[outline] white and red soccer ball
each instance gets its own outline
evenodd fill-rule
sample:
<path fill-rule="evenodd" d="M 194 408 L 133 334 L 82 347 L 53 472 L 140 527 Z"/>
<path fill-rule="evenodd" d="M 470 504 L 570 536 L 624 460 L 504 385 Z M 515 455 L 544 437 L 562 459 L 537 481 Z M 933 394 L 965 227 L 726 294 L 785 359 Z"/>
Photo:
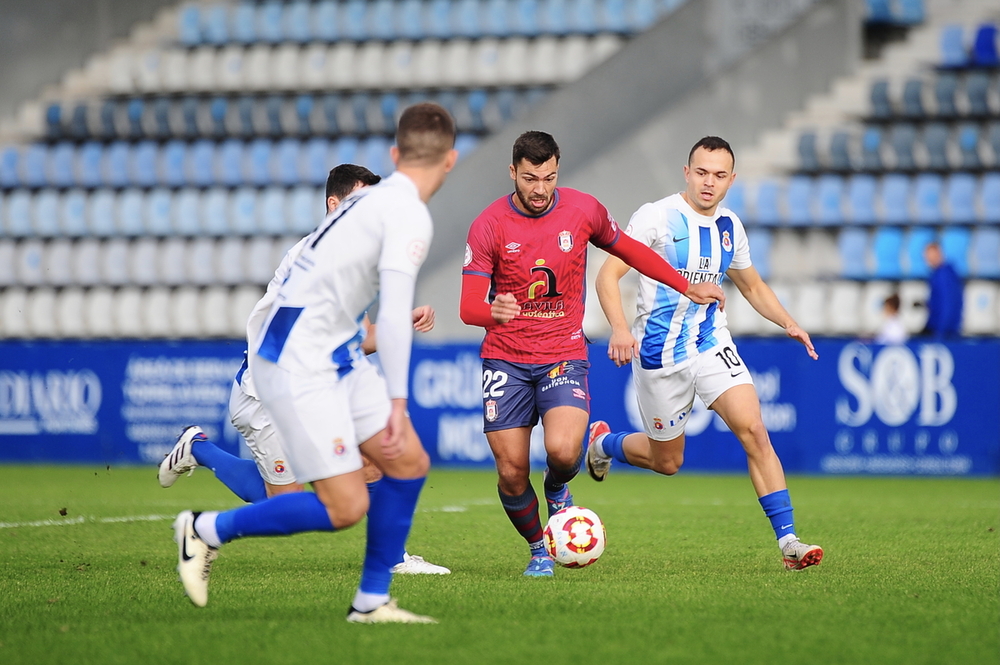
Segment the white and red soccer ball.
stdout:
<path fill-rule="evenodd" d="M 598 560 L 606 547 L 606 532 L 602 521 L 592 510 L 579 506 L 570 506 L 559 511 L 550 518 L 544 530 L 546 548 L 548 552 L 559 565 L 570 568 L 581 568 L 592 564 Z"/>

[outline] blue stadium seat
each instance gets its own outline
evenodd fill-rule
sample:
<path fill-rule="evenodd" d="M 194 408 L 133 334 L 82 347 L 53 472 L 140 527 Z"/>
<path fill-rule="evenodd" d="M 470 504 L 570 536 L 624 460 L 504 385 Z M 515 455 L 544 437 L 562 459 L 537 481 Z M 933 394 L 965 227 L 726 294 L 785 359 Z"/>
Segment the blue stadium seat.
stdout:
<path fill-rule="evenodd" d="M 991 279 L 1000 279 L 1000 227 L 991 226 L 987 227 L 980 227 L 974 230 L 971 242 L 972 251 L 970 256 L 973 266 L 971 272 L 976 277 Z"/>
<path fill-rule="evenodd" d="M 893 117 L 893 110 L 891 101 L 889 95 L 889 82 L 884 79 L 873 81 L 870 91 L 871 115 L 876 118 L 883 119 L 887 119 Z"/>
<path fill-rule="evenodd" d="M 894 15 L 889 0 L 865 0 L 866 17 L 866 21 L 874 23 L 894 23 Z"/>
<path fill-rule="evenodd" d="M 909 78 L 904 83 L 902 102 L 902 111 L 905 116 L 916 119 L 923 118 L 926 114 L 923 102 L 923 81 L 918 78 Z"/>
<path fill-rule="evenodd" d="M 946 260 L 951 263 L 960 277 L 965 278 L 969 277 L 969 253 L 971 238 L 970 229 L 963 227 L 948 227 L 942 231 L 940 239 L 942 251 Z"/>
<path fill-rule="evenodd" d="M 80 237 L 88 234 L 87 221 L 88 196 L 82 189 L 74 189 L 69 191 L 62 197 L 60 213 L 60 228 L 62 234 L 71 237 Z"/>
<path fill-rule="evenodd" d="M 366 20 L 367 8 L 365 0 L 348 0 L 341 4 L 340 25 L 341 36 L 347 39 L 357 41 L 365 41 L 370 37 Z"/>
<path fill-rule="evenodd" d="M 228 100 L 224 97 L 218 96 L 211 99 L 209 103 L 209 116 L 211 123 L 211 135 L 220 140 L 229 134 L 226 126 L 226 119 L 228 111 Z"/>
<path fill-rule="evenodd" d="M 177 140 L 167 141 L 162 148 L 159 155 L 159 180 L 165 185 L 172 187 L 180 187 L 186 183 L 185 168 L 187 146 L 183 141 Z"/>
<path fill-rule="evenodd" d="M 644 31 L 653 25 L 657 21 L 659 14 L 659 8 L 656 0 L 632 0 L 629 6 L 628 17 L 628 27 L 631 32 L 636 33 Z"/>
<path fill-rule="evenodd" d="M 917 138 L 916 126 L 908 123 L 896 124 L 893 130 L 891 141 L 892 147 L 895 154 L 895 168 L 898 170 L 911 171 L 916 169 L 917 165 L 914 156 L 914 149 Z"/>
<path fill-rule="evenodd" d="M 212 4 L 203 7 L 201 13 L 201 30 L 203 37 L 205 43 L 216 45 L 226 44 L 229 40 L 229 19 L 228 6 L 221 4 Z"/>
<path fill-rule="evenodd" d="M 870 274 L 867 264 L 867 258 L 869 250 L 869 240 L 867 231 L 860 228 L 844 228 L 840 233 L 838 239 L 838 247 L 841 263 L 841 274 L 844 278 L 853 279 L 867 279 Z"/>
<path fill-rule="evenodd" d="M 511 12 L 509 25 L 512 34 L 529 37 L 536 36 L 540 33 L 539 16 L 539 4 L 538 0 L 509 0 L 509 7 Z"/>
<path fill-rule="evenodd" d="M 569 33 L 571 29 L 571 24 L 569 12 L 569 7 L 571 3 L 567 0 L 540 0 L 540 18 L 542 25 L 542 30 L 543 34 L 557 35 L 561 36 Z"/>
<path fill-rule="evenodd" d="M 88 227 L 92 235 L 103 237 L 109 237 L 115 235 L 116 231 L 115 217 L 116 199 L 114 192 L 108 189 L 99 189 L 91 194 L 88 209 Z"/>
<path fill-rule="evenodd" d="M 808 176 L 797 175 L 789 178 L 785 192 L 785 202 L 783 220 L 789 226 L 800 226 L 809 225 L 814 221 L 811 209 L 814 196 L 813 192 L 814 188 L 812 178 Z"/>
<path fill-rule="evenodd" d="M 48 160 L 48 148 L 43 144 L 35 143 L 27 146 L 22 153 L 20 163 L 21 172 L 20 179 L 24 184 L 30 187 L 41 187 L 47 184 L 46 164 Z"/>
<path fill-rule="evenodd" d="M 312 12 L 309 3 L 302 0 L 296 0 L 283 6 L 282 21 L 282 31 L 284 40 L 301 44 L 309 41 L 312 35 Z"/>
<path fill-rule="evenodd" d="M 936 112 L 938 116 L 949 118 L 953 117 L 957 115 L 956 96 L 958 85 L 958 80 L 956 74 L 949 72 L 943 72 L 938 74 L 934 86 L 936 105 Z"/>
<path fill-rule="evenodd" d="M 988 223 L 1000 223 L 1000 172 L 986 173 L 982 178 L 979 196 L 979 203 L 981 214 L 981 221 Z"/>
<path fill-rule="evenodd" d="M 35 236 L 54 237 L 60 234 L 60 198 L 57 192 L 51 189 L 46 189 L 37 193 L 33 199 L 31 212 L 32 218 L 31 222 Z"/>
<path fill-rule="evenodd" d="M 962 26 L 957 24 L 950 24 L 944 26 L 941 31 L 940 42 L 940 63 L 942 67 L 959 68 L 966 66 L 968 59 L 964 38 L 964 31 Z"/>
<path fill-rule="evenodd" d="M 970 224 L 976 221 L 976 193 L 977 186 L 975 177 L 968 173 L 954 173 L 947 180 L 944 195 L 947 221 L 953 224 Z"/>
<path fill-rule="evenodd" d="M 118 233 L 127 236 L 141 236 L 146 232 L 143 218 L 144 208 L 144 196 L 141 190 L 130 188 L 122 191 L 116 200 L 115 215 L 115 225 Z"/>
<path fill-rule="evenodd" d="M 283 100 L 281 96 L 277 95 L 271 95 L 266 98 L 264 103 L 266 122 L 265 133 L 271 136 L 277 137 L 288 133 L 283 123 L 283 116 L 282 112 Z"/>
<path fill-rule="evenodd" d="M 571 32 L 579 34 L 596 34 L 599 30 L 599 19 L 598 0 L 578 0 L 570 7 L 570 22 Z"/>
<path fill-rule="evenodd" d="M 469 129 L 476 132 L 484 132 L 487 128 L 487 123 L 485 117 L 486 108 L 489 101 L 489 96 L 485 89 L 475 89 L 468 92 L 467 102 L 471 123 Z"/>
<path fill-rule="evenodd" d="M 200 217 L 202 234 L 213 236 L 229 235 L 230 197 L 226 189 L 220 188 L 210 188 L 201 199 L 201 206 Z"/>
<path fill-rule="evenodd" d="M 256 13 L 255 6 L 249 2 L 240 2 L 231 8 L 230 13 L 230 31 L 233 41 L 242 44 L 252 44 L 257 40 L 256 25 Z"/>
<path fill-rule="evenodd" d="M 12 237 L 26 237 L 34 234 L 31 221 L 32 211 L 32 197 L 26 190 L 16 190 L 7 195 L 6 206 L 6 234 Z"/>
<path fill-rule="evenodd" d="M 200 211 L 201 203 L 198 190 L 185 188 L 175 193 L 171 215 L 172 219 L 172 225 L 174 233 L 185 236 L 194 236 L 199 234 L 201 230 Z"/>
<path fill-rule="evenodd" d="M 62 105 L 57 102 L 52 102 L 46 107 L 45 116 L 45 137 L 51 139 L 61 139 L 63 134 L 62 109 Z"/>
<path fill-rule="evenodd" d="M 187 97 L 181 101 L 181 124 L 180 131 L 174 131 L 180 136 L 193 139 L 201 134 L 198 125 L 198 113 L 199 103 L 197 99 L 193 97 Z"/>
<path fill-rule="evenodd" d="M 157 184 L 158 178 L 157 172 L 158 150 L 156 143 L 149 141 L 143 141 L 133 145 L 130 155 L 129 166 L 131 183 L 143 187 L 151 187 Z"/>
<path fill-rule="evenodd" d="M 101 184 L 102 180 L 101 167 L 104 157 L 104 148 L 102 144 L 95 141 L 89 141 L 80 146 L 76 153 L 75 180 L 79 185 L 86 187 L 95 187 Z"/>
<path fill-rule="evenodd" d="M 771 225 L 779 223 L 781 219 L 781 215 L 779 201 L 781 194 L 781 189 L 778 183 L 770 180 L 766 180 L 758 183 L 754 207 L 754 218 L 758 224 L 767 225 Z"/>
<path fill-rule="evenodd" d="M 390 140 L 382 136 L 370 136 L 361 145 L 360 155 L 362 160 L 360 163 L 368 168 L 373 172 L 384 177 L 389 175 L 394 169 L 389 154 Z"/>
<path fill-rule="evenodd" d="M 873 240 L 872 251 L 874 262 L 874 269 L 871 276 L 878 279 L 898 279 L 902 276 L 901 261 L 901 255 L 903 236 L 902 230 L 897 227 L 881 227 L 876 230 Z"/>
<path fill-rule="evenodd" d="M 254 139 L 249 145 L 244 155 L 243 164 L 244 181 L 249 184 L 260 186 L 270 184 L 270 164 L 273 151 L 273 145 L 271 141 L 266 139 Z"/>
<path fill-rule="evenodd" d="M 886 223 L 893 224 L 905 224 L 911 221 L 909 206 L 911 197 L 911 183 L 909 177 L 898 174 L 890 174 L 883 177 L 880 195 L 881 211 L 880 220 Z"/>
<path fill-rule="evenodd" d="M 996 25 L 992 23 L 983 23 L 977 30 L 974 39 L 971 51 L 971 60 L 972 64 L 983 67 L 996 67 L 1000 66 L 1000 55 L 998 55 L 997 38 L 998 30 Z"/>
<path fill-rule="evenodd" d="M 73 110 L 69 125 L 69 135 L 76 140 L 85 140 L 90 138 L 91 132 L 88 122 L 88 106 L 86 102 L 81 102 L 76 104 Z"/>
<path fill-rule="evenodd" d="M 879 171 L 883 170 L 883 165 L 881 155 L 883 144 L 883 134 L 880 128 L 873 126 L 867 126 L 863 132 L 861 144 L 861 169 L 868 171 Z"/>
<path fill-rule="evenodd" d="M 844 221 L 843 204 L 846 198 L 844 179 L 838 175 L 825 174 L 819 177 L 816 184 L 815 222 L 822 225 L 841 225 Z"/>
<path fill-rule="evenodd" d="M 312 35 L 313 39 L 322 42 L 335 42 L 340 36 L 340 20 L 338 3 L 333 0 L 322 0 L 313 6 L 311 21 Z"/>
<path fill-rule="evenodd" d="M 873 224 L 877 221 L 876 208 L 877 180 L 874 176 L 863 174 L 858 174 L 850 177 L 848 181 L 847 202 L 847 209 L 846 220 L 858 224 Z"/>
<path fill-rule="evenodd" d="M 195 46 L 202 43 L 200 9 L 198 5 L 190 3 L 182 6 L 178 16 L 178 39 L 181 44 L 187 46 Z"/>
<path fill-rule="evenodd" d="M 274 44 L 281 42 L 283 37 L 282 22 L 282 3 L 270 0 L 258 5 L 256 14 L 255 27 L 257 39 L 262 42 Z"/>
<path fill-rule="evenodd" d="M 214 164 L 212 182 L 232 187 L 241 185 L 244 181 L 244 170 L 245 146 L 243 142 L 237 139 L 228 139 L 217 147 L 214 151 Z"/>
<path fill-rule="evenodd" d="M 466 133 L 459 133 L 456 138 L 455 147 L 459 154 L 459 162 L 473 152 L 479 143 L 479 137 L 474 134 Z"/>
<path fill-rule="evenodd" d="M 924 128 L 923 141 L 928 157 L 927 169 L 943 171 L 949 169 L 948 146 L 950 131 L 948 126 L 942 122 L 931 122 Z"/>
<path fill-rule="evenodd" d="M 621 33 L 627 32 L 629 28 L 626 11 L 626 5 L 625 0 L 601 0 L 600 4 L 599 21 L 599 26 L 602 31 Z"/>
<path fill-rule="evenodd" d="M 382 94 L 379 100 L 379 109 L 383 126 L 383 131 L 388 134 L 393 134 L 397 123 L 397 118 L 401 111 L 401 103 L 398 94 L 391 92 L 387 92 Z"/>
<path fill-rule="evenodd" d="M 747 205 L 746 196 L 747 194 L 745 185 L 741 180 L 737 179 L 730 187 L 722 204 L 734 213 L 746 224 L 752 222 L 746 216 Z"/>
<path fill-rule="evenodd" d="M 296 97 L 295 102 L 295 115 L 297 124 L 296 133 L 305 136 L 313 134 L 312 122 L 311 118 L 315 105 L 315 98 L 311 95 L 307 94 L 303 94 Z"/>
<path fill-rule="evenodd" d="M 748 241 L 750 249 L 752 262 L 758 273 L 766 280 L 770 275 L 770 263 L 772 236 L 770 230 L 763 228 L 754 228 L 747 231 Z"/>
<path fill-rule="evenodd" d="M 284 185 L 298 184 L 300 178 L 299 166 L 300 162 L 301 144 L 297 139 L 287 138 L 279 141 L 272 157 L 272 182 Z"/>
<path fill-rule="evenodd" d="M 0 153 L 0 187 L 5 188 L 13 188 L 20 184 L 19 166 L 20 158 L 20 152 L 16 147 L 12 146 L 4 147 Z"/>
<path fill-rule="evenodd" d="M 170 116 L 171 103 L 169 99 L 165 98 L 159 98 L 153 102 L 152 107 L 154 130 L 153 134 L 157 138 L 162 140 L 170 138 L 174 135 L 171 127 Z"/>
<path fill-rule="evenodd" d="M 186 181 L 191 185 L 205 187 L 212 185 L 215 181 L 213 170 L 213 164 L 215 156 L 215 144 L 207 140 L 199 140 L 190 145 L 186 155 L 185 166 Z"/>
<path fill-rule="evenodd" d="M 312 231 L 321 219 L 325 208 L 322 198 L 322 191 L 306 186 L 301 186 L 293 189 L 289 201 L 289 216 L 288 225 L 290 233 L 304 235 Z"/>
<path fill-rule="evenodd" d="M 287 233 L 289 229 L 286 223 L 286 196 L 285 189 L 281 187 L 268 187 L 262 193 L 258 200 L 257 215 L 257 232 L 269 235 L 281 235 Z"/>
<path fill-rule="evenodd" d="M 139 98 L 132 98 L 125 104 L 125 110 L 127 125 L 127 138 L 134 140 L 140 140 L 145 134 L 142 122 L 143 115 L 145 111 L 145 102 Z"/>
<path fill-rule="evenodd" d="M 989 77 L 984 71 L 973 71 L 966 76 L 965 92 L 968 99 L 968 114 L 972 116 L 977 116 L 986 117 L 991 114 L 989 102 L 989 92 L 990 84 Z"/>
<path fill-rule="evenodd" d="M 352 136 L 341 136 L 337 141 L 335 147 L 335 156 L 334 165 L 344 163 L 357 163 L 360 158 L 359 143 L 357 138 Z"/>
<path fill-rule="evenodd" d="M 173 202 L 173 197 L 170 191 L 164 188 L 158 188 L 151 191 L 145 198 L 145 210 L 144 214 L 147 233 L 156 236 L 167 236 L 172 234 L 174 230 L 171 217 L 171 209 Z"/>
<path fill-rule="evenodd" d="M 990 148 L 993 154 L 993 160 L 992 164 L 994 168 L 1000 168 L 1000 120 L 990 123 L 987 130 L 986 141 Z"/>
<path fill-rule="evenodd" d="M 480 8 L 482 4 L 479 0 L 457 0 L 452 6 L 450 20 L 455 36 L 467 38 L 477 38 L 483 35 L 483 27 L 480 18 Z"/>
<path fill-rule="evenodd" d="M 118 137 L 115 121 L 115 103 L 110 100 L 106 100 L 101 104 L 99 112 L 99 129 L 97 133 L 99 137 L 110 140 Z"/>
<path fill-rule="evenodd" d="M 943 178 L 939 175 L 931 173 L 922 173 L 915 177 L 913 194 L 914 202 L 914 216 L 916 222 L 930 224 L 940 223 L 944 218 L 942 207 L 944 188 Z"/>
<path fill-rule="evenodd" d="M 257 233 L 257 193 L 255 189 L 248 187 L 241 187 L 234 192 L 231 203 L 232 209 L 230 217 L 230 230 L 232 234 L 248 236 Z"/>
<path fill-rule="evenodd" d="M 896 6 L 894 12 L 894 18 L 897 23 L 905 25 L 915 25 L 921 23 L 925 20 L 925 9 L 924 0 L 896 0 Z"/>
<path fill-rule="evenodd" d="M 818 139 L 815 131 L 805 131 L 799 134 L 798 147 L 798 153 L 799 167 L 801 171 L 812 173 L 819 171 L 821 167 L 818 151 Z"/>
<path fill-rule="evenodd" d="M 397 37 L 394 18 L 395 8 L 395 0 L 374 0 L 374 2 L 369 2 L 367 8 L 368 38 L 390 41 Z"/>
<path fill-rule="evenodd" d="M 903 274 L 903 278 L 920 279 L 926 278 L 929 274 L 930 270 L 923 256 L 927 244 L 935 240 L 935 233 L 933 229 L 921 227 L 910 228 L 905 240 L 905 254 L 907 259 Z"/>
<path fill-rule="evenodd" d="M 54 144 L 49 153 L 48 180 L 52 185 L 63 188 L 72 186 L 75 181 L 74 164 L 76 151 L 72 143 L 66 142 Z"/>
<path fill-rule="evenodd" d="M 317 137 L 309 140 L 304 147 L 304 164 L 303 181 L 311 184 L 322 185 L 326 182 L 331 165 L 330 152 L 330 142 L 324 138 Z"/>
<path fill-rule="evenodd" d="M 965 169 L 977 169 L 981 167 L 982 163 L 979 153 L 979 148 L 980 138 L 978 126 L 974 123 L 965 123 L 959 127 L 957 140 L 961 157 L 960 168 Z"/>
<path fill-rule="evenodd" d="M 130 183 L 129 168 L 129 145 L 123 141 L 115 141 L 107 146 L 104 151 L 101 169 L 102 181 L 104 185 L 115 187 L 125 187 Z"/>

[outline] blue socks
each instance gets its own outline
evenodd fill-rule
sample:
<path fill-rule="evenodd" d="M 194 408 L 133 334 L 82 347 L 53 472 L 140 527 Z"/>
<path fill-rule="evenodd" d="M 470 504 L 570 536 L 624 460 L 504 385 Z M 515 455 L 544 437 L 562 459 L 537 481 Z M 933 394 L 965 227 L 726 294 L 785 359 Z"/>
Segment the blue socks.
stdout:
<path fill-rule="evenodd" d="M 303 492 L 279 495 L 266 501 L 219 513 L 216 520 L 216 528 L 220 542 L 225 543 L 237 538 L 252 536 L 269 536 L 286 535 L 310 531 L 335 531 L 325 507 L 313 492 Z"/>
<path fill-rule="evenodd" d="M 199 465 L 211 469 L 218 479 L 240 498 L 249 503 L 256 503 L 267 498 L 264 482 L 253 460 L 246 460 L 232 455 L 222 450 L 208 440 L 195 440 L 192 446 L 192 454 Z"/>
<path fill-rule="evenodd" d="M 373 493 L 368 515 L 366 552 L 359 589 L 367 594 L 388 594 L 392 577 L 391 568 L 402 560 L 406 542 L 410 531 L 417 502 L 426 478 L 410 479 L 396 479 L 385 475 L 378 483 L 378 491 Z"/>
<path fill-rule="evenodd" d="M 619 462 L 631 466 L 625 455 L 623 448 L 623 440 L 631 433 L 627 432 L 617 432 L 608 434 L 602 440 L 601 445 L 606 455 Z"/>
<path fill-rule="evenodd" d="M 776 537 L 779 541 L 786 536 L 795 534 L 793 515 L 793 510 L 788 490 L 785 489 L 760 497 L 759 501 L 774 530 Z"/>

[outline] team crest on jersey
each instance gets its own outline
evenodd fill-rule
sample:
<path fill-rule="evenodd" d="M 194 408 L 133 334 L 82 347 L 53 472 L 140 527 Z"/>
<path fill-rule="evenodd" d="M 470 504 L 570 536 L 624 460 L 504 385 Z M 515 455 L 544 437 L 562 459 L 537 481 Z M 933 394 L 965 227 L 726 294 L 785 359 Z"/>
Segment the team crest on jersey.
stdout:
<path fill-rule="evenodd" d="M 466 242 L 465 249 L 465 255 L 464 260 L 463 267 L 469 266 L 473 259 L 473 253 L 470 245 Z"/>
<path fill-rule="evenodd" d="M 722 240 L 721 244 L 723 249 L 728 252 L 732 251 L 733 247 L 731 236 L 729 231 L 723 231 L 722 236 Z"/>
<path fill-rule="evenodd" d="M 281 475 L 285 473 L 287 469 L 283 460 L 275 460 L 273 470 L 276 475 Z"/>
<path fill-rule="evenodd" d="M 485 403 L 485 413 L 487 421 L 493 422 L 497 419 L 498 415 L 498 409 L 496 401 L 491 399 Z"/>
<path fill-rule="evenodd" d="M 568 252 L 572 250 L 574 243 L 572 233 L 564 230 L 558 234 L 558 241 L 560 250 L 564 252 Z"/>
<path fill-rule="evenodd" d="M 333 440 L 334 448 L 334 454 L 338 456 L 342 456 L 346 452 L 346 448 L 343 443 L 342 439 L 337 438 Z"/>

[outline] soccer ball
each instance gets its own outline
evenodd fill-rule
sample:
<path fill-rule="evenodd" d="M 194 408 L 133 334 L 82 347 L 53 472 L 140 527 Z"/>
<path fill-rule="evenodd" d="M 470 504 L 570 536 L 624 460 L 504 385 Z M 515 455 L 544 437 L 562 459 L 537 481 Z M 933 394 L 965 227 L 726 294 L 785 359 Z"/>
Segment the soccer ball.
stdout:
<path fill-rule="evenodd" d="M 544 530 L 546 549 L 556 562 L 562 566 L 570 568 L 581 568 L 592 564 L 598 560 L 606 547 L 606 532 L 602 521 L 592 510 L 579 506 L 570 506 L 555 513 L 549 520 Z"/>

